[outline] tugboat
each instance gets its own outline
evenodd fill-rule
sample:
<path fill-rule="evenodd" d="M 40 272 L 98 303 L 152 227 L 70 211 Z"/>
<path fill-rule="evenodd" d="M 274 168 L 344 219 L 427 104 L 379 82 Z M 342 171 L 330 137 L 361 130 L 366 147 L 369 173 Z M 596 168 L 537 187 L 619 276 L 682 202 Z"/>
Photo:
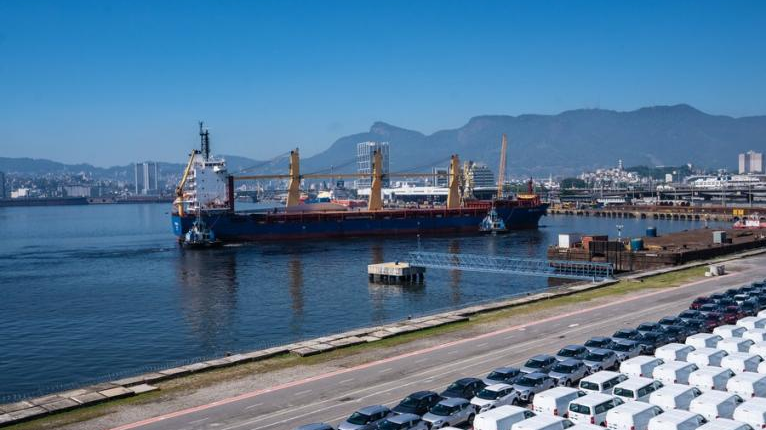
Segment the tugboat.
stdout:
<path fill-rule="evenodd" d="M 221 246 L 223 242 L 217 239 L 213 231 L 207 227 L 199 215 L 192 225 L 190 229 L 186 232 L 181 241 L 182 248 L 191 249 L 201 249 L 212 248 Z"/>
<path fill-rule="evenodd" d="M 495 235 L 499 233 L 504 233 L 508 232 L 508 228 L 503 220 L 498 214 L 493 206 L 487 215 L 482 221 L 480 225 L 480 231 L 484 233 L 489 233 Z"/>

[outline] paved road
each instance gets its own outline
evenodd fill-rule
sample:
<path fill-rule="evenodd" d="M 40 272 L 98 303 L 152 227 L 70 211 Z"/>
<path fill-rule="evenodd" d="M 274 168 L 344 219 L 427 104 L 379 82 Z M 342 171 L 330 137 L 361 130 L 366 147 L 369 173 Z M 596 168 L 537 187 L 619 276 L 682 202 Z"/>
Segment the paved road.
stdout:
<path fill-rule="evenodd" d="M 634 326 L 643 321 L 656 320 L 665 315 L 676 314 L 687 307 L 693 297 L 766 277 L 766 256 L 758 256 L 735 264 L 745 270 L 719 278 L 712 278 L 669 290 L 662 290 L 558 316 L 415 352 L 238 396 L 210 404 L 119 427 L 123 430 L 138 428 L 144 430 L 204 429 L 227 430 L 267 430 L 290 429 L 309 422 L 327 422 L 335 425 L 360 407 L 375 404 L 394 405 L 411 392 L 426 389 L 440 391 L 453 381 L 463 376 L 483 376 L 496 367 L 520 364 L 530 356 L 539 353 L 553 353 L 565 344 L 580 343 L 593 336 L 610 334 L 620 327 Z"/>

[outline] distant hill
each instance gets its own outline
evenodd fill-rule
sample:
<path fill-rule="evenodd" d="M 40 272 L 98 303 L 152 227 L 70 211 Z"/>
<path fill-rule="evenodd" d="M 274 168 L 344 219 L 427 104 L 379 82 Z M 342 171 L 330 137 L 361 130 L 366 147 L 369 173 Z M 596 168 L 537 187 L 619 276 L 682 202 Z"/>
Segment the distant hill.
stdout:
<path fill-rule="evenodd" d="M 336 172 L 353 172 L 356 143 L 369 140 L 390 142 L 391 171 L 428 170 L 433 166 L 447 166 L 450 154 L 457 153 L 463 161 L 469 159 L 487 163 L 492 170 L 497 171 L 501 134 L 506 133 L 509 139 L 508 165 L 511 176 L 542 175 L 570 175 L 579 173 L 583 170 L 616 165 L 618 158 L 627 166 L 678 166 L 690 162 L 696 165 L 710 167 L 736 167 L 736 155 L 749 149 L 766 150 L 766 116 L 736 118 L 707 114 L 685 104 L 672 106 L 654 106 L 626 112 L 598 109 L 584 109 L 568 111 L 555 115 L 522 115 L 518 116 L 490 115 L 474 117 L 458 129 L 444 130 L 428 135 L 381 122 L 374 123 L 369 131 L 341 137 L 321 153 L 302 159 L 301 170 L 305 173 L 328 171 L 331 165 Z M 51 161 L 25 158 L 0 158 L 0 171 L 36 175 L 60 172 L 88 172 L 97 177 L 132 178 L 131 166 L 100 168 L 86 164 L 68 165 Z M 245 170 L 252 173 L 287 173 L 288 163 L 287 155 L 263 162 L 241 156 L 225 155 L 230 172 Z M 166 174 L 183 171 L 184 164 L 160 163 L 160 170 Z"/>

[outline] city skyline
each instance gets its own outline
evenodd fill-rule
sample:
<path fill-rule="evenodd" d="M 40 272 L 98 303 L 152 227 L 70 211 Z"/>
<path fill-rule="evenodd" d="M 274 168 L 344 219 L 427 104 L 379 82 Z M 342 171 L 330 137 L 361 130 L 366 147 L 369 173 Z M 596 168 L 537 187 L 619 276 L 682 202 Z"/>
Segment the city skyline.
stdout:
<path fill-rule="evenodd" d="M 597 107 L 626 111 L 646 106 L 688 103 L 706 112 L 737 117 L 766 114 L 766 87 L 760 78 L 766 71 L 766 59 L 758 54 L 766 26 L 763 2 L 742 2 L 737 9 L 725 2 L 653 2 L 640 8 L 630 3 L 555 4 L 425 2 L 412 5 L 396 2 L 359 5 L 350 2 L 226 4 L 204 2 L 110 3 L 5 2 L 0 7 L 1 41 L 7 66 L 0 69 L 0 78 L 7 83 L 0 115 L 5 132 L 4 154 L 101 165 L 119 165 L 153 151 L 153 159 L 177 163 L 195 142 L 193 123 L 204 118 L 213 130 L 216 152 L 268 159 L 298 145 L 307 157 L 327 148 L 336 138 L 368 129 L 376 120 L 427 133 L 462 126 L 471 117 L 484 114 L 556 113 L 572 109 Z"/>

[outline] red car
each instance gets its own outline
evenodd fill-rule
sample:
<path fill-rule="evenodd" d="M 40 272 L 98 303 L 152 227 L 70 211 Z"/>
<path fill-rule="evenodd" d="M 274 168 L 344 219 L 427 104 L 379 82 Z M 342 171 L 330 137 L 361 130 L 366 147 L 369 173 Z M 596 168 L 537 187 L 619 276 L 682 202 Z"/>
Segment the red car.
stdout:
<path fill-rule="evenodd" d="M 737 306 L 725 306 L 724 310 L 722 315 L 724 323 L 729 324 L 735 324 L 740 319 L 745 317 L 746 313 L 741 309 Z"/>
<path fill-rule="evenodd" d="M 704 322 L 704 326 L 707 332 L 712 332 L 714 328 L 715 328 L 723 324 L 723 316 L 716 312 L 709 312 L 703 317 L 705 318 Z"/>
<path fill-rule="evenodd" d="M 702 297 L 697 297 L 691 304 L 689 308 L 695 310 L 699 309 L 703 304 L 710 303 L 713 301 L 711 298 L 704 296 L 700 296 Z"/>

